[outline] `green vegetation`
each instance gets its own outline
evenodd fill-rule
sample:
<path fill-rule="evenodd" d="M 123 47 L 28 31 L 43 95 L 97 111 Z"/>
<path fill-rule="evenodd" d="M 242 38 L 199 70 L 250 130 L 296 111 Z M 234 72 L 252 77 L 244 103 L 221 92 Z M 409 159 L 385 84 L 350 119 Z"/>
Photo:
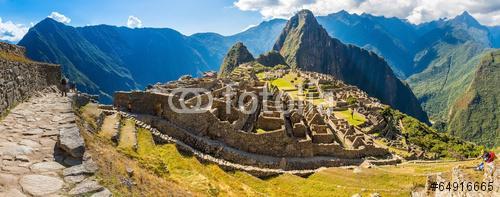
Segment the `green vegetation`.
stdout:
<path fill-rule="evenodd" d="M 352 105 L 357 103 L 357 99 L 355 97 L 351 96 L 349 96 L 346 100 L 349 105 Z"/>
<path fill-rule="evenodd" d="M 351 116 L 352 110 L 350 109 L 347 110 L 334 112 L 333 112 L 336 116 L 342 118 L 346 120 L 350 125 L 357 126 L 365 122 L 366 120 L 364 117 L 357 113 L 353 113 L 353 116 Z"/>
<path fill-rule="evenodd" d="M 287 66 L 282 64 L 278 64 L 280 65 L 277 65 L 273 67 L 272 66 L 272 70 L 284 70 L 290 68 Z"/>
<path fill-rule="evenodd" d="M 267 67 L 272 67 L 276 68 L 278 66 L 284 66 L 283 69 L 284 69 L 288 68 L 284 59 L 278 51 L 270 51 L 260 55 L 259 56 L 256 60 L 258 62 L 263 65 Z"/>
<path fill-rule="evenodd" d="M 335 85 L 331 84 L 320 84 L 320 88 L 323 90 L 328 90 L 336 88 L 335 87 Z"/>
<path fill-rule="evenodd" d="M 433 122 L 437 121 L 448 122 L 447 118 L 450 108 L 465 91 L 473 79 L 476 66 L 479 62 L 481 54 L 484 50 L 479 43 L 469 42 L 461 45 L 452 45 L 444 43 L 436 45 L 433 51 L 436 57 L 431 61 L 425 70 L 408 78 L 407 81 L 413 91 L 422 104 L 423 109 L 427 112 Z"/>
<path fill-rule="evenodd" d="M 256 73 L 261 74 L 259 73 L 264 73 L 266 71 L 270 70 L 270 68 L 263 65 L 255 61 L 248 64 L 251 64 L 252 67 L 255 72 Z"/>
<path fill-rule="evenodd" d="M 274 86 L 275 86 L 280 89 L 293 89 L 295 88 L 293 84 L 289 81 L 283 78 L 279 78 L 274 80 L 270 83 Z"/>
<path fill-rule="evenodd" d="M 412 117 L 390 108 L 386 108 L 381 112 L 385 119 L 395 128 L 396 128 L 401 120 L 403 127 L 401 130 L 401 134 L 407 138 L 407 141 L 420 147 L 428 153 L 426 155 L 431 157 L 442 158 L 454 158 L 459 159 L 476 157 L 481 154 L 482 147 L 452 136 L 446 133 L 440 133 Z"/>
<path fill-rule="evenodd" d="M 220 67 L 219 75 L 223 77 L 231 73 L 236 68 L 241 64 L 254 61 L 254 59 L 252 55 L 244 45 L 240 42 L 239 42 L 234 45 L 231 48 L 226 55 L 221 66 Z"/>
<path fill-rule="evenodd" d="M 500 89 L 498 86 L 500 83 L 500 50 L 488 53 L 483 56 L 474 74 L 474 77 L 467 90 L 453 105 L 451 109 L 448 129 L 451 134 L 456 135 L 464 139 L 470 140 L 482 145 L 493 147 L 500 145 L 500 103 L 498 99 L 500 96 Z"/>
<path fill-rule="evenodd" d="M 260 128 L 259 128 L 255 130 L 257 131 L 255 132 L 258 134 L 264 133 L 268 132 Z"/>

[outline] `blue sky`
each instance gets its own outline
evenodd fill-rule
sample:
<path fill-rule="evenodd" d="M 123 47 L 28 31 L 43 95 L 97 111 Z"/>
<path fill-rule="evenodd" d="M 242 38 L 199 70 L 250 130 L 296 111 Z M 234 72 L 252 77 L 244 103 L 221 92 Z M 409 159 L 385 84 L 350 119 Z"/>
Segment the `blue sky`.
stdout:
<path fill-rule="evenodd" d="M 193 33 L 210 31 L 225 34 L 232 34 L 240 31 L 250 25 L 259 23 L 262 19 L 261 15 L 257 12 L 244 12 L 235 7 L 232 0 L 180 0 L 178 1 L 172 0 L 63 0 L 0 0 L 0 16 L 4 21 L 13 21 L 14 23 L 25 24 L 36 23 L 49 15 L 53 12 L 61 13 L 71 19 L 70 25 L 75 26 L 79 26 L 101 24 L 109 24 L 121 26 L 126 26 L 127 22 L 129 16 L 135 16 L 141 20 L 143 26 L 152 27 L 170 27 L 188 35 Z"/>
<path fill-rule="evenodd" d="M 467 10 L 484 25 L 500 25 L 500 0 L 453 0 L 451 4 L 449 0 L 140 0 L 4 0 L 0 0 L 0 40 L 17 41 L 28 31 L 29 27 L 50 15 L 57 20 L 62 21 L 72 26 L 79 26 L 103 24 L 138 27 L 169 27 L 188 35 L 200 32 L 214 32 L 226 35 L 237 33 L 250 26 L 272 18 L 288 18 L 300 9 L 309 9 L 317 15 L 325 15 L 343 10 L 353 13 L 367 13 L 402 18 L 414 23 L 419 23 L 446 17 L 453 17 Z"/>

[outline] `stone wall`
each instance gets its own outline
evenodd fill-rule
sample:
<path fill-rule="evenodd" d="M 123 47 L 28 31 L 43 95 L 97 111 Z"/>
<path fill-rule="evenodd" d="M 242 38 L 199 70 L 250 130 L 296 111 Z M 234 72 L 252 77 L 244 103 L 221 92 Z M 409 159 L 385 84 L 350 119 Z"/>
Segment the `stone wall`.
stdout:
<path fill-rule="evenodd" d="M 5 114 L 10 108 L 25 100 L 39 91 L 43 90 L 49 86 L 58 85 L 61 78 L 61 74 L 60 67 L 57 65 L 34 62 L 29 61 L 23 62 L 17 62 L 0 58 L 0 116 Z M 19 56 L 24 55 L 25 48 L 0 42 L 0 51 Z"/>
<path fill-rule="evenodd" d="M 344 158 L 360 158 L 364 156 L 382 156 L 387 155 L 386 149 L 371 147 L 366 147 L 359 149 L 344 149 L 336 146 L 332 147 L 320 146 L 315 146 L 311 140 L 303 140 L 287 136 L 286 132 L 282 129 L 261 134 L 245 132 L 235 128 L 234 124 L 227 121 L 220 121 L 211 111 L 207 111 L 196 114 L 186 114 L 173 112 L 169 106 L 168 101 L 172 95 L 147 92 L 115 92 L 114 106 L 121 110 L 141 114 L 147 114 L 160 117 L 184 129 L 190 133 L 197 136 L 205 136 L 223 143 L 229 146 L 245 152 L 278 157 L 300 157 L 323 156 L 338 156 Z M 172 101 L 174 105 L 178 105 L 178 100 L 173 97 Z M 163 127 L 154 123 L 152 125 L 158 128 Z M 158 129 L 163 132 L 169 129 Z M 180 135 L 178 139 L 184 139 Z M 166 134 L 172 135 L 170 132 Z"/>
<path fill-rule="evenodd" d="M 6 43 L 2 42 L 0 42 L 0 51 L 5 52 L 7 52 L 14 55 L 23 57 L 24 55 L 25 57 L 25 51 L 26 51 L 24 47 L 19 46 Z"/>

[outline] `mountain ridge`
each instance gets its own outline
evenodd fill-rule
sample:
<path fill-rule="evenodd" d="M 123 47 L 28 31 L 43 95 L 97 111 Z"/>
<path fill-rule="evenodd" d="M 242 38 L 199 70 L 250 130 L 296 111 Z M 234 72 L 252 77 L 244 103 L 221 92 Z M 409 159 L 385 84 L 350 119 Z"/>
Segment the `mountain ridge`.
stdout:
<path fill-rule="evenodd" d="M 353 45 L 346 45 L 334 38 L 331 38 L 326 31 L 317 21 L 311 11 L 307 10 L 302 10 L 292 17 L 284 28 L 273 49 L 280 52 L 287 62 L 293 68 L 299 68 L 308 71 L 313 71 L 332 75 L 350 84 L 355 85 L 369 94 L 380 99 L 383 103 L 387 104 L 424 122 L 428 123 L 427 115 L 420 107 L 416 98 L 409 87 L 399 80 L 393 73 L 391 69 L 383 59 L 374 53 L 360 48 Z"/>

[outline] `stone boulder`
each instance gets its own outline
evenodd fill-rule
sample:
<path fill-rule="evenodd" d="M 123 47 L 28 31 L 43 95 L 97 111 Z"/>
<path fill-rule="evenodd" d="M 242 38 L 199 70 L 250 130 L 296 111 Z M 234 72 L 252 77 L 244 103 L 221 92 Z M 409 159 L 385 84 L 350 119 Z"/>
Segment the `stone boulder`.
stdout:
<path fill-rule="evenodd" d="M 77 158 L 81 158 L 83 155 L 85 151 L 85 146 L 84 141 L 77 127 L 72 127 L 70 128 L 64 128 L 60 130 L 60 132 L 58 142 L 59 147 L 67 153 L 73 157 Z"/>

